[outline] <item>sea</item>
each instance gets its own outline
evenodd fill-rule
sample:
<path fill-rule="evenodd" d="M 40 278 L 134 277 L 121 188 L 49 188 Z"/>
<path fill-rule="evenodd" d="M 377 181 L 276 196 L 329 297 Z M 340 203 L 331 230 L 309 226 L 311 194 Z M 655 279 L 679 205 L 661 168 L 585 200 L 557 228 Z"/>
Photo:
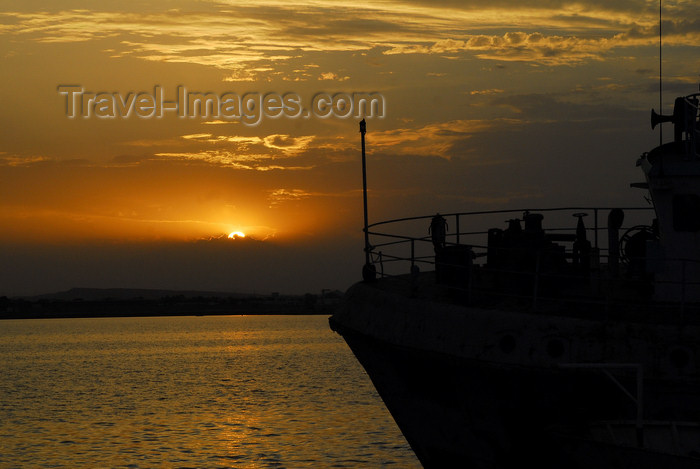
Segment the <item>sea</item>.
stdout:
<path fill-rule="evenodd" d="M 233 316 L 34 319 L 0 321 L 0 467 L 204 468 L 209 467 L 255 468 L 395 467 L 412 469 L 421 467 L 366 375 L 340 336 L 329 329 L 327 316 L 241 315 Z"/>

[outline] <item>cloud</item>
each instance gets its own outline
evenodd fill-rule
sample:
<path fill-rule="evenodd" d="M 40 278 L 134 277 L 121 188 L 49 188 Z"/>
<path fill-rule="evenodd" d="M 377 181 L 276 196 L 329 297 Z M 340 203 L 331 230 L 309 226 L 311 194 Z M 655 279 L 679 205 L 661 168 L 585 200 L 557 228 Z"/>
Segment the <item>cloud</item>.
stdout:
<path fill-rule="evenodd" d="M 212 134 L 206 133 L 201 133 L 197 134 L 193 134 L 183 135 L 182 138 L 187 139 L 198 139 L 196 140 L 203 139 L 208 139 L 212 137 Z"/>
<path fill-rule="evenodd" d="M 356 190 L 335 192 L 326 192 L 312 191 L 301 189 L 294 189 L 278 188 L 280 189 L 269 190 L 268 197 L 269 207 L 273 208 L 287 202 L 296 202 L 313 198 L 317 199 L 322 198 L 331 198 L 336 199 L 340 198 L 355 197 L 358 195 Z"/>
<path fill-rule="evenodd" d="M 4 152 L 0 152 L 0 166 L 26 166 L 53 161 L 52 158 L 47 157 L 43 156 L 25 156 L 11 155 Z"/>
<path fill-rule="evenodd" d="M 222 135 L 215 135 L 208 133 L 199 133 L 184 135 L 181 138 L 188 140 L 197 142 L 216 143 L 235 143 L 244 146 L 248 146 L 254 144 L 261 144 L 265 141 L 261 138 L 256 136 L 247 137 L 249 136 L 240 136 L 236 135 L 232 136 Z"/>
<path fill-rule="evenodd" d="M 275 135 L 270 135 L 263 138 L 264 145 L 268 148 L 282 151 L 285 155 L 295 155 L 306 149 L 315 137 L 311 136 L 292 137 L 288 135 L 274 134 Z"/>
<path fill-rule="evenodd" d="M 520 116 L 522 124 L 543 123 L 551 123 L 555 122 L 564 123 L 581 122 L 593 120 L 618 120 L 623 116 L 631 114 L 624 106 L 606 101 L 605 95 L 597 96 L 595 91 L 618 88 L 623 89 L 624 85 L 606 84 L 596 89 L 588 88 L 582 91 L 580 96 L 575 93 L 560 94 L 556 93 L 535 93 L 504 96 L 494 96 L 490 101 L 490 105 L 503 107 Z"/>
<path fill-rule="evenodd" d="M 227 167 L 234 169 L 263 171 L 278 170 L 308 170 L 313 168 L 313 165 L 300 165 L 284 164 L 280 163 L 270 155 L 222 150 L 200 150 L 202 151 L 184 152 L 164 152 L 156 153 L 155 156 L 171 160 L 189 161 Z"/>
<path fill-rule="evenodd" d="M 270 191 L 268 198 L 271 207 L 280 204 L 281 202 L 302 200 L 312 196 L 313 194 L 307 191 L 299 189 L 285 189 L 281 188 Z"/>
<path fill-rule="evenodd" d="M 349 79 L 351 77 L 347 76 L 339 77 L 336 73 L 332 72 L 325 72 L 320 75 L 318 79 L 321 80 L 341 81 L 345 81 Z"/>
<path fill-rule="evenodd" d="M 491 88 L 493 89 L 477 90 L 473 90 L 468 93 L 471 95 L 491 95 L 503 93 L 504 91 L 505 90 L 501 89 Z"/>
<path fill-rule="evenodd" d="M 237 121 L 232 121 L 214 120 L 210 120 L 212 121 L 206 121 L 201 123 L 204 125 L 218 125 L 231 124 L 235 124 L 239 122 Z"/>
<path fill-rule="evenodd" d="M 230 165 L 244 161 L 256 161 L 276 158 L 297 156 L 309 147 L 315 136 L 302 136 L 294 137 L 287 134 L 272 134 L 264 137 L 231 135 L 214 135 L 210 133 L 198 133 L 181 136 L 185 140 L 194 144 L 226 145 L 234 147 L 236 151 L 210 150 L 191 153 L 167 153 L 167 155 L 184 157 L 206 161 L 213 163 Z M 165 153 L 160 153 L 162 157 Z"/>
<path fill-rule="evenodd" d="M 370 152 L 385 152 L 390 151 L 397 154 L 429 156 L 449 159 L 456 155 L 453 150 L 456 145 L 468 139 L 473 135 L 491 130 L 498 125 L 517 125 L 519 121 L 512 119 L 500 119 L 496 120 L 454 120 L 446 122 L 431 123 L 418 128 L 404 128 L 386 131 L 373 132 L 371 136 Z"/>
<path fill-rule="evenodd" d="M 441 55 L 468 52 L 475 53 L 477 58 L 493 60 L 533 62 L 549 65 L 570 65 L 589 60 L 602 60 L 606 53 L 615 48 L 646 45 L 659 39 L 649 35 L 634 37 L 624 32 L 611 37 L 589 38 L 573 36 L 545 35 L 539 32 L 528 33 L 517 31 L 507 32 L 501 35 L 474 35 L 462 40 L 456 40 L 451 38 L 437 41 L 430 45 L 399 44 L 386 51 L 385 54 L 436 54 Z"/>
<path fill-rule="evenodd" d="M 329 4 L 301 1 L 290 4 L 282 2 L 254 2 L 243 5 L 234 1 L 200 2 L 196 10 L 131 12 L 74 10 L 60 11 L 7 12 L 0 14 L 0 35 L 47 43 L 83 42 L 109 38 L 116 44 L 103 52 L 114 57 L 132 57 L 149 61 L 196 64 L 226 70 L 226 81 L 249 81 L 280 73 L 279 64 L 312 52 L 336 52 L 380 50 L 387 54 L 471 54 L 482 59 L 506 61 L 526 61 L 552 65 L 572 64 L 599 59 L 611 50 L 650 44 L 658 37 L 658 10 L 643 1 L 614 2 L 590 1 L 575 2 L 543 1 L 529 7 L 513 0 L 490 2 L 488 7 L 471 3 L 443 2 L 447 5 L 403 1 L 361 5 L 343 1 Z M 666 9 L 663 26 L 666 44 L 695 46 L 700 40 L 700 19 L 692 1 L 679 1 Z M 349 77 L 333 72 L 311 73 L 306 68 L 283 72 L 281 78 L 294 81 L 312 79 L 342 81 Z"/>

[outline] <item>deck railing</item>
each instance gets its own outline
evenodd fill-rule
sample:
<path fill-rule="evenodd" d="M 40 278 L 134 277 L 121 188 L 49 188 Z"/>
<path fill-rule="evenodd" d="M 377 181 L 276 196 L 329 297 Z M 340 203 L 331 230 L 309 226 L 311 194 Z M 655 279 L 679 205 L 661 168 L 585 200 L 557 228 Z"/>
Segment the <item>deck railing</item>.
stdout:
<path fill-rule="evenodd" d="M 490 228 L 498 228 L 497 223 L 507 221 L 506 216 L 511 215 L 509 219 L 518 218 L 524 213 L 557 214 L 557 219 L 560 223 L 570 215 L 578 213 L 592 214 L 593 226 L 587 226 L 585 231 L 593 235 L 592 247 L 599 250 L 603 257 L 607 251 L 607 243 L 601 240 L 600 231 L 607 232 L 607 225 L 601 225 L 601 212 L 609 212 L 613 208 L 587 207 L 569 207 L 565 208 L 529 208 L 505 210 L 464 212 L 440 214 L 447 222 L 449 227 L 453 221 L 454 230 L 447 229 L 447 245 L 465 244 L 485 253 L 487 246 L 486 237 Z M 430 260 L 434 254 L 421 254 L 425 250 L 420 247 L 428 247 L 427 251 L 432 250 L 432 240 L 427 230 L 433 215 L 420 216 L 400 218 L 373 223 L 368 226 L 368 233 L 370 237 L 370 252 L 375 256 L 381 256 L 384 262 L 401 262 L 410 261 L 411 265 L 418 263 L 435 264 Z M 546 216 L 542 224 L 546 233 L 564 233 L 575 234 L 577 219 L 569 217 L 569 226 L 549 226 Z M 650 207 L 622 208 L 627 218 L 632 213 L 644 213 L 648 217 L 654 210 Z M 633 223 L 628 223 L 618 230 L 622 233 L 629 228 L 651 222 L 636 215 Z M 403 234 L 421 229 L 426 233 L 424 236 Z M 392 248 L 410 246 L 405 254 L 398 253 Z M 476 230 L 462 231 L 462 227 L 477 227 Z M 387 252 L 387 247 L 392 249 Z M 477 217 L 482 220 L 476 221 Z"/>
<path fill-rule="evenodd" d="M 617 249 L 610 250 L 607 217 L 612 208 L 596 207 L 567 207 L 561 208 L 522 209 L 464 212 L 440 214 L 448 223 L 445 246 L 468 246 L 472 254 L 474 266 L 485 266 L 488 253 L 488 233 L 491 228 L 505 228 L 505 223 L 511 219 L 522 220 L 523 214 L 543 214 L 542 228 L 559 246 L 563 246 L 565 259 L 571 263 L 576 256 L 573 241 L 576 235 L 578 219 L 572 215 L 587 214 L 584 218 L 586 237 L 591 243 L 590 265 L 598 282 L 599 296 L 588 296 L 587 301 L 597 302 L 607 309 L 614 300 L 611 294 L 611 282 L 615 281 L 615 277 L 624 277 L 625 264 L 637 259 L 626 259 L 623 251 L 620 261 L 623 265 L 619 275 L 611 271 L 611 260 L 615 263 Z M 370 257 L 380 277 L 395 277 L 405 279 L 412 287 L 419 271 L 435 270 L 436 265 L 434 245 L 428 231 L 433 215 L 394 219 L 373 223 L 368 228 L 370 243 Z M 529 276 L 532 288 L 527 294 L 513 292 L 512 296 L 530 300 L 534 309 L 538 309 L 540 301 L 547 299 L 541 288 L 542 282 L 553 277 L 575 277 L 576 274 L 551 273 L 542 269 L 538 252 L 532 271 L 501 269 L 488 269 L 507 275 Z M 666 283 L 677 283 L 681 293 L 680 315 L 684 315 L 686 304 L 686 293 L 692 288 L 699 288 L 700 284 L 685 276 L 690 264 L 694 272 L 700 269 L 700 263 L 691 259 L 663 259 L 667 266 L 675 263 L 680 278 Z M 654 215 L 652 207 L 623 207 L 626 222 L 616 233 L 623 238 L 628 231 L 650 225 Z M 464 290 L 468 298 L 472 293 L 472 282 L 465 285 L 450 287 Z M 644 261 L 650 264 L 657 260 L 646 256 Z"/>

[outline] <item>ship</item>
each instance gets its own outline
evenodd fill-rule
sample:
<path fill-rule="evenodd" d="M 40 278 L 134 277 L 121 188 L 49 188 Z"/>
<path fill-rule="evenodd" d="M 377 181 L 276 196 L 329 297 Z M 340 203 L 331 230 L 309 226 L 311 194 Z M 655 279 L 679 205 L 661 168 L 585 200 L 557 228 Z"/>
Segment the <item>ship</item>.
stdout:
<path fill-rule="evenodd" d="M 648 206 L 535 208 L 434 214 L 367 223 L 364 122 L 360 122 L 365 190 L 365 261 L 361 279 L 347 290 L 341 308 L 329 318 L 331 328 L 342 336 L 365 371 L 423 467 L 450 467 L 506 469 L 528 466 L 543 468 L 700 468 L 700 130 L 697 93 L 675 99 L 673 115 L 651 114 L 653 128 L 664 121 L 673 123 L 673 140 L 659 145 L 636 159 L 645 180 L 629 184 L 632 191 L 644 191 Z"/>

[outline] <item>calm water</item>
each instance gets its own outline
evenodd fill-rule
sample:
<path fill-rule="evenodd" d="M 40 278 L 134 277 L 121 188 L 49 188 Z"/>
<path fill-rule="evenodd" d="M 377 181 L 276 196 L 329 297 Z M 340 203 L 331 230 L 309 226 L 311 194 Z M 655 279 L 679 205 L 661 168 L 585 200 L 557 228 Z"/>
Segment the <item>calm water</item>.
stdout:
<path fill-rule="evenodd" d="M 0 467 L 289 467 L 419 467 L 418 462 L 374 390 L 369 379 L 340 337 L 329 330 L 326 316 L 222 316 L 209 317 L 106 318 L 0 321 Z"/>

